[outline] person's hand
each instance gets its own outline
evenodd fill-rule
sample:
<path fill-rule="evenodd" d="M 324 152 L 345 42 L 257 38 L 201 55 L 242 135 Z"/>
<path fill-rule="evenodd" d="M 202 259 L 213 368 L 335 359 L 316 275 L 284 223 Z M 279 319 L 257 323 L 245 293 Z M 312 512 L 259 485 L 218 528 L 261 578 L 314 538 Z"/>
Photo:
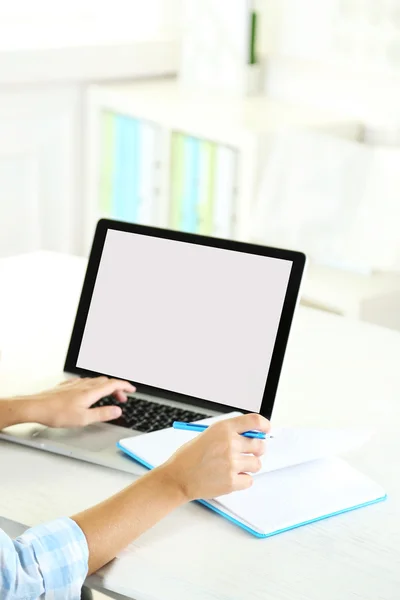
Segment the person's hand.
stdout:
<path fill-rule="evenodd" d="M 66 381 L 54 388 L 23 400 L 27 403 L 29 408 L 28 412 L 30 421 L 53 427 L 63 428 L 84 426 L 94 423 L 108 421 L 118 418 L 121 414 L 121 408 L 117 406 L 108 406 L 91 408 L 92 405 L 105 396 L 114 395 L 117 400 L 122 403 L 127 401 L 126 393 L 132 393 L 136 391 L 132 385 L 125 381 L 103 377 L 92 378 L 74 379 Z"/>
<path fill-rule="evenodd" d="M 188 501 L 196 499 L 207 499 L 248 488 L 252 485 L 253 479 L 250 473 L 256 473 L 261 467 L 260 457 L 264 452 L 265 444 L 264 440 L 245 437 L 239 434 L 249 430 L 257 430 L 267 433 L 270 429 L 270 422 L 259 414 L 248 414 L 220 421 L 214 424 L 190 442 L 181 447 L 161 468 L 167 476 L 173 480 L 179 487 Z"/>

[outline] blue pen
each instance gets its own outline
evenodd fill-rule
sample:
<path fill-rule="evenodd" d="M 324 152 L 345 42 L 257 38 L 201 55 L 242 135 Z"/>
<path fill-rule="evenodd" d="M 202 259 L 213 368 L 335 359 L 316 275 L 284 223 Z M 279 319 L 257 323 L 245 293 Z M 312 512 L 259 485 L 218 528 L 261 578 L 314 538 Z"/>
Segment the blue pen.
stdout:
<path fill-rule="evenodd" d="M 210 426 L 194 423 L 190 423 L 175 421 L 173 424 L 173 428 L 188 431 L 201 432 L 207 429 Z M 266 439 L 266 437 L 270 437 L 272 436 L 267 436 L 264 432 L 252 430 L 251 431 L 243 432 L 241 435 L 248 438 Z"/>

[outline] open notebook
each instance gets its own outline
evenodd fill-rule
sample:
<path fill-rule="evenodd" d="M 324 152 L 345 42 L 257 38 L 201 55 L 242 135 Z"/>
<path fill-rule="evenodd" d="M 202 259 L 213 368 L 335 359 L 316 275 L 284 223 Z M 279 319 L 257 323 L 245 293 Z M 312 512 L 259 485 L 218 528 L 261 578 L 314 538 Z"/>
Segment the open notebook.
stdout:
<path fill-rule="evenodd" d="M 386 495 L 381 487 L 336 456 L 360 446 L 368 440 L 369 433 L 349 430 L 293 429 L 274 429 L 272 438 L 266 441 L 267 448 L 261 471 L 255 476 L 253 486 L 247 490 L 200 502 L 231 521 L 258 537 L 268 537 L 290 529 L 371 504 L 385 499 Z M 118 448 L 149 469 L 156 467 L 163 463 L 183 444 L 201 434 L 169 428 L 140 436 L 122 439 L 118 444 Z M 201 422 L 210 423 L 216 419 L 208 419 Z M 234 416 L 239 413 L 231 413 L 223 418 Z"/>

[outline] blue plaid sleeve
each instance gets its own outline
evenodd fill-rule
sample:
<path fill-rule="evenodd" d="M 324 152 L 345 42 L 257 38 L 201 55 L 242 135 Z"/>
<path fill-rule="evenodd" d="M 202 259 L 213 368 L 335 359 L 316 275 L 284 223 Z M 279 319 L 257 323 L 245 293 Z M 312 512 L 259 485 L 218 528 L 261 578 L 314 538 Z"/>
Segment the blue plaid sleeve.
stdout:
<path fill-rule="evenodd" d="M 0 529 L 0 600 L 79 600 L 81 595 L 81 589 L 87 574 L 88 566 L 88 548 L 85 536 L 77 524 L 69 518 L 63 518 L 30 529 L 13 541 Z"/>

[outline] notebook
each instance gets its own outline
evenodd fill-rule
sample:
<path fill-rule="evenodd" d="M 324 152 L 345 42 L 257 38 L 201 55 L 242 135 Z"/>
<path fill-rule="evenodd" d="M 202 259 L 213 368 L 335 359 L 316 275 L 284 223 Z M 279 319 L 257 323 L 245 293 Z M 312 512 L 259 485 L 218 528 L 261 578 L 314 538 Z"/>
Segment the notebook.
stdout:
<path fill-rule="evenodd" d="M 246 490 L 199 502 L 259 538 L 265 538 L 295 528 L 384 500 L 387 496 L 380 486 L 336 456 L 350 451 L 365 444 L 371 433 L 351 430 L 281 428 L 270 432 L 274 436 L 266 441 L 266 451 L 260 472 L 255 475 L 253 486 Z M 123 439 L 117 444 L 118 448 L 132 458 L 149 469 L 156 467 L 163 463 L 183 444 L 201 434 L 169 428 L 147 434 Z M 217 419 L 211 418 L 200 422 L 211 423 Z M 239 413 L 230 413 L 222 418 L 235 416 Z"/>

